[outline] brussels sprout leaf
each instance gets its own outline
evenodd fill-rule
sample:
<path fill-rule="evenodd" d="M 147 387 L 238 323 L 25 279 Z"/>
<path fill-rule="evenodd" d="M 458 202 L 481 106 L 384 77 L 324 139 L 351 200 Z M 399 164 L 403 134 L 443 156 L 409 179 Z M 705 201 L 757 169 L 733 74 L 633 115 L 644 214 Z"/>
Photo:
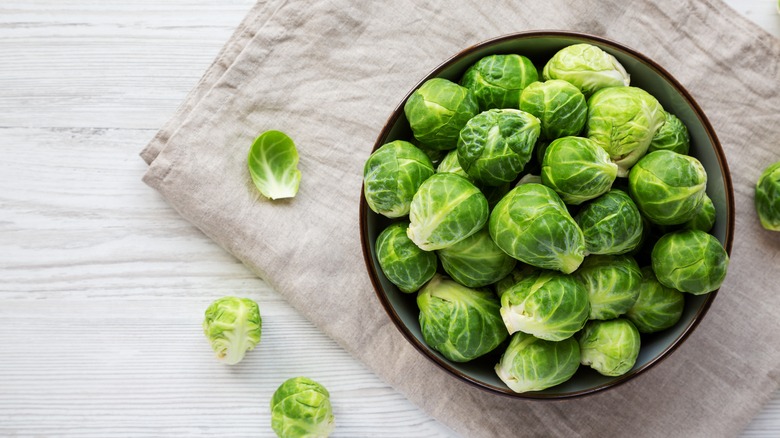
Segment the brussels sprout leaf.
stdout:
<path fill-rule="evenodd" d="M 273 200 L 277 199 L 294 197 L 298 190 L 301 177 L 301 173 L 297 168 L 299 158 L 294 142 L 283 132 L 272 130 L 263 133 L 256 138 L 250 149 L 247 161 L 250 174 L 255 185 L 261 194 Z"/>

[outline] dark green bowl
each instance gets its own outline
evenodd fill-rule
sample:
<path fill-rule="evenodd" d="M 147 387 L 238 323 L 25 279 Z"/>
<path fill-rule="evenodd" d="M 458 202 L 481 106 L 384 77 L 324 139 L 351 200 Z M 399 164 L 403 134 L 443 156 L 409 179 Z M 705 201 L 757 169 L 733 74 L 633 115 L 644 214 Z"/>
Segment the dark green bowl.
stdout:
<path fill-rule="evenodd" d="M 482 57 L 493 54 L 515 53 L 525 55 L 541 66 L 557 51 L 572 44 L 587 43 L 598 46 L 616 57 L 631 75 L 631 85 L 642 88 L 656 97 L 666 110 L 678 116 L 688 127 L 691 137 L 690 154 L 700 160 L 708 173 L 707 193 L 717 209 L 716 223 L 711 233 L 715 235 L 730 254 L 734 229 L 734 200 L 732 184 L 725 155 L 713 129 L 700 107 L 682 85 L 663 68 L 647 57 L 619 43 L 587 34 L 559 31 L 535 31 L 507 35 L 486 41 L 466 49 L 447 60 L 422 79 L 399 103 L 380 132 L 373 150 L 392 140 L 412 138 L 402 106 L 413 90 L 430 78 L 441 77 L 457 82 L 468 67 Z M 496 394 L 529 399 L 556 399 L 581 396 L 608 389 L 636 377 L 668 356 L 685 341 L 705 315 L 718 291 L 699 296 L 686 294 L 686 304 L 682 318 L 674 327 L 652 335 L 643 335 L 639 357 L 633 369 L 619 377 L 605 377 L 584 366 L 567 382 L 543 391 L 518 394 L 510 390 L 495 374 L 494 367 L 501 355 L 500 351 L 468 363 L 453 363 L 425 344 L 420 331 L 415 295 L 402 293 L 383 275 L 375 256 L 374 243 L 378 235 L 389 222 L 369 209 L 361 191 L 360 216 L 360 229 L 363 252 L 368 272 L 379 299 L 393 323 L 416 349 L 447 373 L 460 380 Z"/>

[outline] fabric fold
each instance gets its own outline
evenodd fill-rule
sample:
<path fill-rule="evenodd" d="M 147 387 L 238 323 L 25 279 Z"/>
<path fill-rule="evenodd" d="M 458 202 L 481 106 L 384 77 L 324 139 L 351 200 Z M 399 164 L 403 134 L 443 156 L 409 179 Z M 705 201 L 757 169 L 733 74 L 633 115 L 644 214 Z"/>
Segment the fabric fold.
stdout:
<path fill-rule="evenodd" d="M 778 111 L 780 107 L 780 43 L 716 1 L 673 0 L 643 1 L 457 2 L 413 1 L 381 2 L 288 0 L 257 5 L 187 101 L 142 154 L 151 164 L 143 180 L 161 193 L 179 213 L 268 282 L 302 314 L 409 399 L 454 431 L 470 437 L 523 436 L 725 436 L 736 435 L 778 388 L 780 376 L 780 331 L 775 313 L 780 307 L 780 297 L 773 291 L 780 278 L 770 262 L 780 254 L 780 238 L 761 229 L 752 207 L 752 189 L 764 165 L 780 159 Z M 591 397 L 557 402 L 534 402 L 495 396 L 452 378 L 419 354 L 393 326 L 375 296 L 362 259 L 357 213 L 364 163 L 383 124 L 408 91 L 430 70 L 463 48 L 501 34 L 540 29 L 572 30 L 601 35 L 643 52 L 670 71 L 693 94 L 713 124 L 729 159 L 737 203 L 737 227 L 729 276 L 706 318 L 684 345 L 662 363 L 628 383 Z M 246 154 L 255 136 L 269 128 L 286 132 L 298 145 L 302 178 L 299 194 L 290 200 L 270 201 L 257 194 L 246 167 Z"/>

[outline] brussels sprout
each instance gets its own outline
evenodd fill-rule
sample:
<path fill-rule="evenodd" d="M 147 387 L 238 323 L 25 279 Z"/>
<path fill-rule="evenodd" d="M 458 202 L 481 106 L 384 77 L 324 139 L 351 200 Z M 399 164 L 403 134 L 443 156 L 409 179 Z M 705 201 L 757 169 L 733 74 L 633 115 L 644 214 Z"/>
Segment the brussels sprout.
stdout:
<path fill-rule="evenodd" d="M 660 150 L 648 154 L 636 164 L 629 175 L 629 193 L 643 215 L 652 222 L 661 225 L 671 225 L 682 224 L 694 218 L 704 199 L 707 180 L 707 175 L 705 169 L 697 159 L 670 151 Z"/>
<path fill-rule="evenodd" d="M 408 236 L 417 246 L 426 251 L 441 249 L 456 243 L 477 232 L 486 224 L 489 212 L 487 200 L 480 190 L 466 179 L 455 174 L 447 173 L 433 175 L 423 183 L 413 197 L 410 210 L 410 225 L 407 232 Z"/>
<path fill-rule="evenodd" d="M 509 346 L 503 354 L 495 369 L 498 376 L 513 392 L 520 393 L 542 390 L 562 383 L 570 379 L 576 372 L 580 364 L 580 350 L 578 342 L 573 338 L 557 342 L 542 340 L 530 335 L 519 332 L 512 336 Z"/>
<path fill-rule="evenodd" d="M 490 55 L 479 60 L 466 71 L 461 81 L 461 85 L 471 90 L 475 96 L 482 111 L 494 108 L 517 108 L 520 95 L 524 88 L 538 80 L 538 72 L 532 62 L 526 57 L 515 54 L 507 54 L 505 55 Z"/>
<path fill-rule="evenodd" d="M 658 240 L 651 253 L 652 268 L 659 282 L 668 287 L 696 295 L 704 294 L 715 290 L 720 287 L 726 276 L 729 260 L 727 253 L 717 238 L 705 232 L 698 230 L 684 230 L 666 234 Z"/>
<path fill-rule="evenodd" d="M 684 224 L 684 228 L 689 229 L 694 229 L 709 232 L 712 228 L 716 220 L 716 210 L 711 198 L 705 194 L 702 202 L 699 208 L 693 218 Z"/>
<path fill-rule="evenodd" d="M 550 140 L 568 136 L 575 136 L 581 132 L 587 119 L 587 106 L 585 97 L 576 86 L 562 80 L 551 80 L 544 82 L 536 82 L 529 85 L 523 90 L 520 99 L 519 108 L 539 118 L 541 123 L 541 137 Z"/>
<path fill-rule="evenodd" d="M 648 152 L 659 150 L 670 150 L 682 154 L 688 154 L 689 150 L 690 142 L 689 132 L 683 122 L 673 114 L 665 112 L 665 120 L 651 141 Z"/>
<path fill-rule="evenodd" d="M 449 151 L 440 162 L 436 170 L 437 173 L 453 173 L 461 176 L 468 179 L 473 182 L 471 178 L 463 169 L 460 164 L 458 158 L 457 149 L 452 149 L 454 150 Z"/>
<path fill-rule="evenodd" d="M 454 362 L 466 362 L 481 356 L 495 349 L 505 340 L 508 334 L 499 314 L 499 301 L 491 291 L 471 289 L 438 274 L 418 292 L 417 303 L 420 310 L 419 321 L 423 338 L 429 346 Z"/>
<path fill-rule="evenodd" d="M 757 182 L 755 190 L 755 206 L 761 225 L 766 229 L 772 231 L 780 231 L 780 161 L 769 166 L 765 169 Z"/>
<path fill-rule="evenodd" d="M 634 201 L 622 190 L 612 189 L 612 190 L 584 205 L 574 218 L 584 234 L 586 251 L 590 254 L 604 254 L 611 255 L 628 253 L 638 248 L 642 241 L 643 233 L 643 219 Z"/>
<path fill-rule="evenodd" d="M 616 318 L 628 311 L 637 299 L 642 278 L 641 270 L 633 257 L 626 255 L 594 255 L 587 257 L 575 274 L 580 281 L 584 284 L 588 293 L 590 305 L 589 319 L 603 320 Z"/>
<path fill-rule="evenodd" d="M 589 314 L 588 291 L 572 276 L 546 270 L 538 270 L 529 274 L 501 294 L 501 316 L 510 334 L 520 331 L 545 340 L 558 341 L 571 337 L 584 326 Z"/>
<path fill-rule="evenodd" d="M 437 259 L 434 253 L 421 250 L 407 237 L 408 222 L 403 222 L 390 225 L 380 233 L 376 241 L 376 255 L 380 266 L 385 276 L 403 292 L 410 293 L 415 292 L 434 276 L 437 268 Z"/>
<path fill-rule="evenodd" d="M 617 176 L 618 166 L 612 162 L 606 151 L 587 138 L 575 137 L 564 137 L 555 140 L 549 144 L 542 161 L 541 176 L 543 184 L 555 190 L 564 202 L 569 204 L 578 205 L 585 201 L 595 198 L 607 192 Z"/>
<path fill-rule="evenodd" d="M 486 227 L 476 233 L 452 245 L 437 252 L 444 270 L 454 280 L 468 287 L 476 288 L 485 286 L 494 283 L 503 278 L 513 269 L 517 261 L 505 253 L 493 242 Z"/>
<path fill-rule="evenodd" d="M 568 82 L 576 86 L 586 95 L 590 95 L 600 89 L 608 87 L 619 87 L 628 86 L 630 82 L 630 77 L 623 67 L 615 57 L 595 46 L 583 43 L 567 46 L 556 53 L 547 63 L 544 67 L 542 74 L 545 80 L 560 79 Z"/>
<path fill-rule="evenodd" d="M 629 320 L 622 318 L 604 321 L 589 321 L 578 337 L 581 354 L 581 364 L 589 366 L 601 374 L 607 376 L 620 376 L 631 370 L 637 359 L 640 347 L 640 336 L 636 327 Z"/>
<path fill-rule="evenodd" d="M 534 145 L 539 135 L 540 125 L 538 118 L 519 110 L 509 109 L 494 109 L 483 112 L 469 120 L 464 128 L 460 131 L 457 147 L 459 163 L 469 176 L 479 183 L 494 186 L 513 181 L 530 159 Z"/>
<path fill-rule="evenodd" d="M 262 195 L 273 200 L 293 197 L 297 194 L 301 178 L 301 173 L 297 167 L 299 160 L 298 152 L 292 139 L 282 132 L 271 130 L 263 133 L 256 138 L 251 147 L 247 159 L 248 169 L 252 180 L 256 188 L 260 191 Z"/>
<path fill-rule="evenodd" d="M 239 363 L 244 357 L 247 351 L 252 351 L 260 341 L 262 332 L 262 320 L 257 303 L 250 299 L 229 296 L 214 300 L 206 310 L 203 325 L 204 332 L 218 358 L 227 364 L 232 365 Z"/>
<path fill-rule="evenodd" d="M 666 329 L 676 324 L 682 316 L 684 305 L 684 297 L 681 292 L 663 285 L 659 282 L 650 267 L 642 267 L 642 281 L 639 287 L 639 295 L 633 306 L 626 312 L 625 317 L 635 325 L 640 333 L 652 333 Z"/>
<path fill-rule="evenodd" d="M 466 88 L 442 78 L 434 78 L 427 81 L 411 94 L 404 106 L 404 111 L 414 136 L 418 140 L 425 146 L 433 149 L 444 150 L 454 149 L 457 144 L 458 134 L 468 121 L 479 112 L 478 103 L 472 92 Z"/>
<path fill-rule="evenodd" d="M 412 198 L 422 183 L 434 173 L 433 165 L 427 155 L 418 148 L 408 142 L 397 140 L 382 146 L 370 155 L 364 166 L 364 194 L 368 205 L 372 211 L 390 218 L 401 217 L 409 213 Z"/>
<path fill-rule="evenodd" d="M 633 87 L 614 87 L 601 90 L 594 94 L 588 101 L 589 111 L 587 126 L 587 137 L 594 141 L 608 152 L 611 158 L 618 166 L 618 176 L 623 177 L 627 176 L 630 168 L 645 154 L 653 138 L 665 119 L 665 113 L 662 107 L 654 97 L 642 89 Z"/>
<path fill-rule="evenodd" d="M 296 377 L 287 380 L 280 385 L 273 395 L 270 402 L 271 414 L 271 427 L 280 438 L 298 438 L 327 437 L 334 431 L 335 424 L 329 392 L 320 384 L 306 377 Z"/>
<path fill-rule="evenodd" d="M 541 184 L 529 183 L 520 185 L 511 190 L 495 207 L 490 215 L 489 222 L 490 235 L 498 246 L 509 255 L 527 264 L 541 268 L 557 270 L 567 273 L 574 272 L 583 260 L 585 251 L 583 234 L 556 193 L 551 189 Z"/>

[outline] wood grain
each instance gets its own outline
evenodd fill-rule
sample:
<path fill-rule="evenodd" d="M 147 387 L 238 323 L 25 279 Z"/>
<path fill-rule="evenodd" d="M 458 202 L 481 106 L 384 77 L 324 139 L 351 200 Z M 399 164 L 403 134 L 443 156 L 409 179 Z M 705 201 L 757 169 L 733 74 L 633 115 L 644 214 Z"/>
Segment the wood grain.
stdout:
<path fill-rule="evenodd" d="M 267 404 L 273 391 L 286 378 L 304 374 L 326 385 L 332 394 L 339 437 L 445 437 L 453 434 L 417 409 L 308 323 L 269 287 L 184 220 L 139 179 L 147 168 L 137 155 L 193 87 L 253 2 L 249 0 L 98 1 L 6 0 L 0 3 L 0 136 L 3 157 L 0 162 L 0 436 L 116 437 L 201 436 L 272 436 Z M 224 295 L 249 296 L 260 303 L 265 329 L 260 346 L 235 368 L 216 362 L 201 332 L 202 313 L 211 300 Z M 780 436 L 780 397 L 779 393 L 743 433 L 751 437 Z M 780 23 L 767 2 L 731 0 L 731 5 L 779 37 Z"/>

